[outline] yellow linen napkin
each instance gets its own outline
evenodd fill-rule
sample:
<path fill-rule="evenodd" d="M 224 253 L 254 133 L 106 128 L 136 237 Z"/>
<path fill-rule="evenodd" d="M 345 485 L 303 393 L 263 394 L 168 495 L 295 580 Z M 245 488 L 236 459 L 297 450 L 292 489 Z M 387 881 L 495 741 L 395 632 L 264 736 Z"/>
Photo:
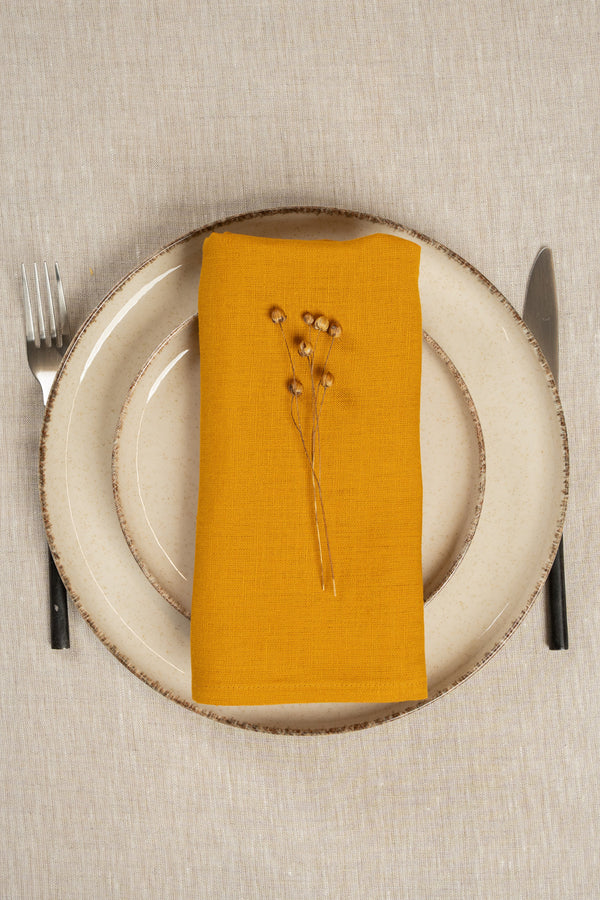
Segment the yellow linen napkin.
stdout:
<path fill-rule="evenodd" d="M 419 427 L 422 329 L 418 285 L 420 246 L 396 236 L 376 234 L 348 241 L 274 239 L 215 232 L 204 243 L 198 307 L 201 372 L 201 451 L 191 638 L 192 692 L 196 702 L 217 705 L 246 705 L 319 702 L 383 702 L 426 698 L 421 547 L 422 495 Z M 302 321 L 306 311 L 340 324 L 343 332 L 334 339 Z M 313 344 L 315 396 L 311 384 L 310 359 L 297 354 L 301 339 Z M 293 368 L 283 335 L 287 338 L 296 376 L 305 389 L 296 403 L 289 389 Z M 336 379 L 324 395 L 318 384 L 328 351 L 327 369 Z M 320 408 L 313 466 L 313 402 L 317 391 Z M 271 320 L 274 307 L 288 316 L 280 325 Z M 322 544 L 324 591 L 322 584 L 318 539 Z"/>

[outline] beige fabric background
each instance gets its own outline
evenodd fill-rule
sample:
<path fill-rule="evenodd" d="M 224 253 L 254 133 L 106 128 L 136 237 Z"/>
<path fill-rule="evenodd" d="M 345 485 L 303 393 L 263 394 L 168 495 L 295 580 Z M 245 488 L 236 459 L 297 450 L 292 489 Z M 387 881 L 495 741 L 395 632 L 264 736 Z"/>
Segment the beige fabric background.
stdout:
<path fill-rule="evenodd" d="M 440 2 L 429 0 L 155 0 L 88 3 L 83 0 L 9 0 L 1 5 L 0 220 L 2 224 L 0 375 L 1 671 L 0 895 L 4 898 L 368 898 L 589 898 L 598 895 L 599 587 L 599 328 L 598 5 L 592 0 L 527 0 Z M 543 242 L 553 246 L 562 309 L 563 397 L 570 433 L 573 484 L 565 536 L 572 650 L 552 654 L 545 644 L 543 604 L 539 601 L 508 645 L 473 680 L 432 706 L 387 726 L 335 737 L 293 738 L 246 733 L 193 715 L 144 686 L 112 657 L 72 608 L 72 651 L 53 653 L 48 644 L 44 537 L 38 511 L 35 455 L 42 408 L 22 347 L 19 262 L 58 258 L 77 324 L 130 268 L 181 233 L 224 215 L 288 203 L 337 205 L 391 217 L 442 241 L 477 266 L 521 310 L 531 261 Z"/>

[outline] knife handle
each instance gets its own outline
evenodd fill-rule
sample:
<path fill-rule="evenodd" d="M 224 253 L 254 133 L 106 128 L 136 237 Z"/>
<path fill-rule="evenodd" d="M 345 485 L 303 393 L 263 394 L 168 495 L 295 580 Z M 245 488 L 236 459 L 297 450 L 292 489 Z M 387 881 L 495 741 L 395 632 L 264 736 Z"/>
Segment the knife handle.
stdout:
<path fill-rule="evenodd" d="M 60 577 L 50 550 L 48 550 L 50 600 L 50 621 L 51 643 L 52 649 L 68 649 L 70 646 L 67 595 L 65 587 Z"/>
<path fill-rule="evenodd" d="M 557 554 L 553 563 L 548 579 L 549 595 L 548 593 L 550 628 L 550 649 L 555 650 L 568 649 L 568 637 L 565 582 L 563 550 L 563 542 L 561 538 Z"/>

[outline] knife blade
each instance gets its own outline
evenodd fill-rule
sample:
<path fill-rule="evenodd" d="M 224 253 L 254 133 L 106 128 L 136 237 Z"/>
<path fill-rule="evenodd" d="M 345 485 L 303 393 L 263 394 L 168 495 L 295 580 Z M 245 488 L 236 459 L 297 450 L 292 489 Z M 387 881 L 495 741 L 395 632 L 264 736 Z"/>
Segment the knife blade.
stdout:
<path fill-rule="evenodd" d="M 523 313 L 523 319 L 535 337 L 558 385 L 559 366 L 558 317 L 557 297 L 552 252 L 549 247 L 542 247 L 537 255 L 529 276 Z M 568 649 L 568 637 L 563 543 L 562 538 L 547 581 L 548 587 L 549 621 L 550 628 L 549 645 L 552 650 Z"/>

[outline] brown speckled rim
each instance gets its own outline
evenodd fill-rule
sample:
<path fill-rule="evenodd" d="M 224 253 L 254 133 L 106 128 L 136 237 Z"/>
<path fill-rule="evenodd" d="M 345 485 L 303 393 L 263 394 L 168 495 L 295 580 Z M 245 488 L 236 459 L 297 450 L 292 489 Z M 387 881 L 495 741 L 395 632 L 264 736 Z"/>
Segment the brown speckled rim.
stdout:
<path fill-rule="evenodd" d="M 270 734 L 297 736 L 319 736 L 354 732 L 390 722 L 424 707 L 458 687 L 480 670 L 504 645 L 530 610 L 549 573 L 561 539 L 568 501 L 569 471 L 569 456 L 566 423 L 555 380 L 536 339 L 511 304 L 490 281 L 465 260 L 443 245 L 419 232 L 388 219 L 361 212 L 330 207 L 293 206 L 254 211 L 223 219 L 189 232 L 166 245 L 123 278 L 107 295 L 83 323 L 66 352 L 48 398 L 41 434 L 39 460 L 39 480 L 42 511 L 48 542 L 63 582 L 81 614 L 97 636 L 120 662 L 141 680 L 169 699 L 204 717 L 249 731 Z M 137 668 L 106 636 L 87 612 L 82 599 L 74 592 L 54 538 L 46 497 L 46 442 L 51 424 L 54 402 L 75 346 L 96 319 L 99 313 L 124 286 L 145 267 L 176 246 L 198 236 L 242 222 L 272 216 L 294 214 L 345 217 L 384 226 L 404 235 L 413 237 L 439 251 L 468 271 L 507 309 L 535 352 L 553 397 L 554 409 L 559 423 L 563 453 L 563 478 L 560 507 L 551 548 L 534 589 L 526 599 L 522 608 L 503 635 L 490 650 L 467 671 L 426 699 L 405 705 L 388 714 L 355 723 L 323 728 L 285 728 L 242 721 L 210 709 L 202 708 L 169 690 Z"/>
<path fill-rule="evenodd" d="M 119 481 L 119 464 L 123 430 L 136 391 L 148 370 L 159 356 L 177 336 L 192 324 L 198 316 L 192 315 L 175 327 L 160 343 L 147 359 L 130 386 L 118 420 L 112 451 L 112 484 L 115 506 L 122 531 L 130 551 L 143 574 L 159 594 L 185 618 L 190 619 L 190 613 L 164 586 L 154 574 L 137 544 L 129 523 L 122 499 Z M 482 428 L 474 402 L 465 382 L 457 368 L 442 348 L 427 332 L 423 330 L 423 339 L 447 367 L 459 390 L 470 415 L 478 449 L 478 482 L 471 517 L 462 542 L 450 564 L 443 573 L 440 581 L 427 594 L 424 599 L 425 604 L 434 598 L 454 574 L 465 556 L 474 537 L 482 510 L 485 491 L 486 469 L 485 446 Z"/>

